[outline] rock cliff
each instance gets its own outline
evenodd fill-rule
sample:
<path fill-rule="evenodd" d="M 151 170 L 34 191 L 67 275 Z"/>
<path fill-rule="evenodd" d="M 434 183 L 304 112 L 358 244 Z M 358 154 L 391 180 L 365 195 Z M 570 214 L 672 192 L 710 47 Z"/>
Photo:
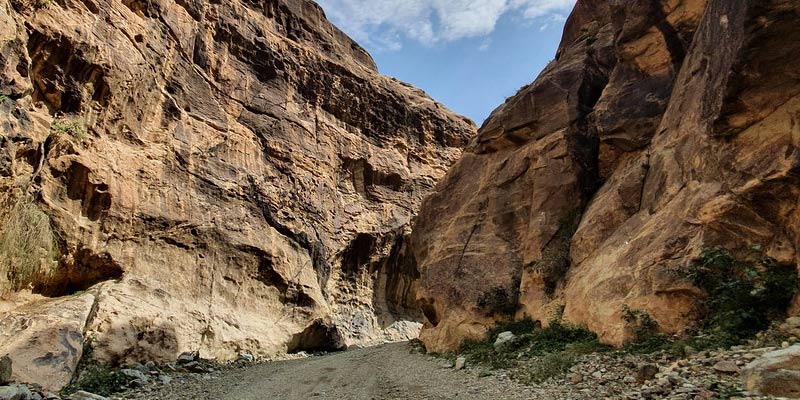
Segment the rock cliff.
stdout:
<path fill-rule="evenodd" d="M 184 351 L 199 351 L 202 357 L 227 359 L 244 350 L 259 355 L 306 350 L 325 350 L 415 336 L 420 324 L 415 298 L 418 271 L 408 248 L 409 225 L 424 197 L 458 157 L 475 130 L 473 123 L 448 111 L 419 90 L 378 74 L 370 55 L 327 21 L 320 7 L 308 0 L 1 0 L 0 5 L 0 125 L 0 200 L 5 244 L 21 238 L 29 247 L 0 249 L 5 294 L 0 319 L 0 352 L 12 354 L 17 379 L 59 387 L 69 381 L 84 348 L 91 348 L 96 359 L 114 364 L 148 360 L 171 360 Z"/>
<path fill-rule="evenodd" d="M 739 255 L 757 247 L 780 264 L 797 266 L 800 241 L 800 67 L 794 60 L 800 55 L 800 4 L 787 0 L 743 1 L 711 0 L 580 0 L 567 23 L 558 54 L 537 79 L 495 110 L 432 196 L 424 202 L 411 242 L 421 274 L 419 300 L 426 320 L 421 337 L 430 351 L 450 350 L 464 339 L 480 337 L 497 320 L 529 316 L 546 324 L 554 314 L 595 331 L 605 343 L 621 344 L 631 339 L 632 331 L 622 318 L 624 307 L 650 314 L 666 332 L 680 332 L 693 324 L 696 301 L 703 295 L 683 273 L 704 248 L 725 247 Z"/>

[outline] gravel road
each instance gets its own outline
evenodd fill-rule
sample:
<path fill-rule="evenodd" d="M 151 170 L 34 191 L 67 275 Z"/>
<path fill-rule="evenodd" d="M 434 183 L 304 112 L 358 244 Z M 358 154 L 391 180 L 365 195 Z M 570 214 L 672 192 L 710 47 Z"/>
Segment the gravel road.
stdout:
<path fill-rule="evenodd" d="M 335 399 L 339 400 L 406 399 L 450 399 L 457 398 L 480 399 L 528 399 L 537 398 L 529 389 L 502 376 L 480 376 L 480 369 L 457 370 L 443 367 L 444 360 L 411 352 L 408 344 L 402 343 L 349 351 L 323 356 L 254 365 L 239 369 L 230 369 L 208 374 L 178 376 L 168 385 L 129 393 L 123 398 L 130 399 L 232 399 L 240 400 L 271 399 Z"/>

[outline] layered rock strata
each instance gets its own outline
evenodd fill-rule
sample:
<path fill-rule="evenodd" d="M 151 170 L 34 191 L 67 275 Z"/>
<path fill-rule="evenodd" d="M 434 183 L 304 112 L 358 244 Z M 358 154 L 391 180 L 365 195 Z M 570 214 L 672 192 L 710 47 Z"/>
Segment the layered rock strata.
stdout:
<path fill-rule="evenodd" d="M 202 357 L 227 359 L 244 350 L 259 355 L 306 350 L 324 350 L 412 337 L 419 328 L 415 292 L 418 271 L 408 250 L 409 224 L 423 199 L 458 156 L 475 129 L 471 122 L 450 112 L 418 89 L 378 74 L 370 55 L 327 21 L 320 7 L 308 0 L 211 1 L 135 0 L 0 1 L 0 94 L 0 187 L 5 221 L 15 205 L 31 203 L 50 219 L 57 256 L 38 255 L 45 271 L 15 282 L 33 294 L 6 294 L 5 314 L 0 319 L 0 350 L 11 354 L 19 379 L 58 387 L 67 382 L 89 337 L 95 359 L 113 364 L 149 360 L 171 360 L 183 351 L 199 351 Z"/>
<path fill-rule="evenodd" d="M 619 345 L 632 338 L 632 329 L 622 318 L 624 308 L 649 313 L 666 332 L 680 332 L 693 324 L 696 301 L 704 295 L 683 273 L 704 248 L 724 247 L 743 257 L 757 247 L 783 265 L 797 265 L 800 246 L 800 178 L 800 66 L 792 61 L 800 55 L 800 4 L 785 0 L 754 1 L 692 0 L 631 1 L 579 0 L 568 22 L 556 57 L 537 79 L 495 110 L 434 194 L 425 201 L 411 241 L 421 273 L 419 297 L 426 321 L 421 337 L 431 351 L 451 350 L 466 338 L 478 338 L 497 320 L 529 316 L 546 324 L 554 315 L 597 332 L 603 341 Z"/>

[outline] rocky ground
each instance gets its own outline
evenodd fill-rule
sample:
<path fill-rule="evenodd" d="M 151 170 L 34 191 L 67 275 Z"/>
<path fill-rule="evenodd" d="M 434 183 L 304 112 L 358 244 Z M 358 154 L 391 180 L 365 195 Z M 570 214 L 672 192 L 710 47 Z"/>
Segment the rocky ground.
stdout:
<path fill-rule="evenodd" d="M 492 399 L 761 399 L 744 391 L 743 372 L 753 361 L 767 359 L 782 347 L 800 354 L 800 345 L 793 345 L 787 341 L 776 346 L 765 346 L 758 342 L 717 351 L 701 351 L 679 360 L 664 352 L 642 355 L 613 351 L 586 354 L 578 357 L 573 366 L 540 383 L 532 383 L 530 377 L 550 362 L 543 357 L 522 357 L 513 369 L 491 369 L 483 365 L 422 354 L 419 348 L 408 343 L 392 344 L 325 355 L 295 355 L 282 360 L 258 362 L 244 354 L 237 362 L 221 365 L 184 355 L 174 363 L 134 365 L 120 372 L 129 378 L 127 390 L 109 397 L 115 399 L 254 399 L 270 398 L 293 399 L 449 399 L 453 398 Z M 58 395 L 22 385 L 0 386 L 0 399 L 59 399 Z M 106 399 L 84 391 L 65 398 L 80 400 Z"/>

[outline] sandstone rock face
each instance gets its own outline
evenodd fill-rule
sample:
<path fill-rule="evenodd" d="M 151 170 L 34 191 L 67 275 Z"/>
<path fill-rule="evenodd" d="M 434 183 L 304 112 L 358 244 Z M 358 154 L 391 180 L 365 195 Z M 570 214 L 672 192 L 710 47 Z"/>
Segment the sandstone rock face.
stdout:
<path fill-rule="evenodd" d="M 797 265 L 800 246 L 800 125 L 796 122 L 800 101 L 800 65 L 790 61 L 800 55 L 799 4 L 784 0 L 727 2 L 722 0 L 594 1 L 579 1 L 566 26 L 564 37 L 555 59 L 536 80 L 498 108 L 486 122 L 459 161 L 423 206 L 412 239 L 421 275 L 419 298 L 426 320 L 421 337 L 430 350 L 447 351 L 466 338 L 480 337 L 497 320 L 527 315 L 546 324 L 554 314 L 596 331 L 605 342 L 622 345 L 633 334 L 621 317 L 623 306 L 649 313 L 667 332 L 679 332 L 691 324 L 696 300 L 702 295 L 681 273 L 703 249 L 722 246 L 743 254 L 756 244 L 781 264 Z"/>
<path fill-rule="evenodd" d="M 419 274 L 408 246 L 409 225 L 424 197 L 458 157 L 475 130 L 471 122 L 450 112 L 419 90 L 379 74 L 369 55 L 326 20 L 321 8 L 309 0 L 278 0 L 209 2 L 161 0 L 130 1 L 72 0 L 45 2 L 0 0 L 1 125 L 0 148 L 0 209 L 6 211 L 20 199 L 28 198 L 51 219 L 59 253 L 49 277 L 27 281 L 34 293 L 55 299 L 91 288 L 91 312 L 68 321 L 77 323 L 74 346 L 79 350 L 84 337 L 93 337 L 94 356 L 110 363 L 173 359 L 183 351 L 199 351 L 202 357 L 228 359 L 245 350 L 258 355 L 305 350 L 331 349 L 417 335 L 419 317 L 414 294 Z M 45 301 L 24 306 L 33 315 L 58 305 Z M 24 361 L 5 345 L 0 350 L 11 352 L 15 371 L 25 371 Z M 14 325 L 20 309 L 9 309 L 0 325 Z"/>

